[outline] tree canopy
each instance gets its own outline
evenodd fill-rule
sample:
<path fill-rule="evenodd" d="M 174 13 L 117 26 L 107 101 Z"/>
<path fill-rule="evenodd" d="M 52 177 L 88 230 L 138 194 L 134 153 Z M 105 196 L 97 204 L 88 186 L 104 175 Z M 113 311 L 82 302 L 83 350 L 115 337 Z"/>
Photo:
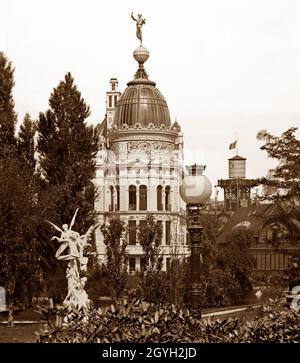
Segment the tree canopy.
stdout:
<path fill-rule="evenodd" d="M 0 152 L 0 157 L 4 157 L 2 156 L 9 151 L 14 151 L 15 143 L 15 127 L 17 119 L 17 116 L 14 110 L 14 103 L 13 99 L 12 90 L 14 86 L 14 69 L 11 63 L 1 51 L 0 54 L 0 143 L 1 147 Z"/>
<path fill-rule="evenodd" d="M 269 187 L 274 188 L 273 193 L 267 196 L 268 199 L 275 201 L 287 201 L 293 204 L 300 201 L 300 141 L 296 136 L 297 127 L 291 127 L 280 136 L 275 136 L 264 130 L 260 131 L 257 135 L 257 139 L 265 142 L 261 149 L 267 152 L 269 158 L 278 159 L 278 165 L 270 171 L 268 176 L 259 180 L 260 183 Z"/>
<path fill-rule="evenodd" d="M 248 230 L 242 229 L 233 230 L 226 238 L 226 246 L 221 249 L 218 254 L 218 265 L 225 271 L 229 271 L 233 279 L 239 282 L 241 288 L 243 293 L 248 292 L 251 288 L 251 284 L 249 278 L 252 270 L 256 265 L 254 256 L 250 254 L 249 249 L 254 240 L 252 232 Z"/>
<path fill-rule="evenodd" d="M 126 249 L 127 245 L 126 238 L 126 229 L 123 222 L 116 218 L 112 218 L 108 225 L 104 224 L 100 227 L 104 237 L 104 243 L 106 246 L 106 267 L 109 272 L 111 276 L 113 287 L 113 299 L 115 300 L 119 298 L 124 290 L 126 285 L 127 269 L 127 256 Z"/>
<path fill-rule="evenodd" d="M 145 220 L 140 222 L 138 229 L 138 240 L 143 249 L 144 254 L 143 259 L 144 257 L 144 268 L 146 271 L 156 269 L 160 270 L 161 268 L 160 250 L 160 246 L 162 242 L 162 227 L 160 223 L 156 221 L 154 216 L 152 214 L 148 214 Z"/>
<path fill-rule="evenodd" d="M 62 224 L 70 221 L 75 210 L 79 208 L 78 217 L 76 221 L 76 227 L 81 233 L 93 223 L 94 215 L 94 202 L 93 185 L 91 182 L 95 175 L 95 157 L 98 150 L 98 138 L 94 132 L 93 127 L 86 124 L 86 119 L 90 114 L 90 110 L 78 90 L 70 73 L 67 73 L 65 77 L 53 91 L 49 100 L 49 104 L 50 108 L 44 113 L 40 113 L 37 125 L 38 136 L 37 151 L 39 154 L 39 171 L 44 183 L 46 190 L 50 186 L 59 186 L 61 191 L 61 197 L 58 201 L 56 207 L 59 217 L 57 223 Z"/>

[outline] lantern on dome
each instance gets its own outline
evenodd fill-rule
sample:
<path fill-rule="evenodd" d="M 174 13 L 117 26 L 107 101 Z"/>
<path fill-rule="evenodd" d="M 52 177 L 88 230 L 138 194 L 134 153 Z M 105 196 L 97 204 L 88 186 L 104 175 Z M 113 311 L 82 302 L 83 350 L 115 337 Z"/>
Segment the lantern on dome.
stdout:
<path fill-rule="evenodd" d="M 190 297 L 192 310 L 197 316 L 201 317 L 200 286 L 201 260 L 201 234 L 203 228 L 200 221 L 200 211 L 203 206 L 209 199 L 212 192 L 212 186 L 208 178 L 202 174 L 205 169 L 205 166 L 195 164 L 186 168 L 189 174 L 184 176 L 182 183 L 179 190 L 182 199 L 187 205 L 187 225 L 191 249 L 191 292 Z"/>

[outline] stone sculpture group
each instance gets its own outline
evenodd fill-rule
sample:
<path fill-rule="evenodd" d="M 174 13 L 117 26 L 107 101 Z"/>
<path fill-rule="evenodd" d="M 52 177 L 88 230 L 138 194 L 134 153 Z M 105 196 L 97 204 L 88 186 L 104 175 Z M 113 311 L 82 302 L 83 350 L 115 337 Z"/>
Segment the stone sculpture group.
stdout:
<path fill-rule="evenodd" d="M 78 210 L 77 208 L 69 226 L 65 224 L 60 228 L 53 223 L 48 221 L 55 229 L 61 233 L 61 237 L 53 236 L 50 240 L 57 240 L 60 244 L 55 256 L 59 260 L 67 260 L 68 262 L 66 272 L 66 276 L 68 284 L 68 292 L 63 304 L 66 308 L 71 309 L 74 307 L 81 312 L 90 307 L 90 300 L 85 290 L 85 286 L 87 279 L 84 275 L 87 270 L 88 257 L 84 256 L 86 247 L 91 246 L 88 242 L 92 237 L 92 233 L 97 226 L 98 225 L 91 226 L 85 234 L 81 235 L 72 229 L 75 221 Z"/>

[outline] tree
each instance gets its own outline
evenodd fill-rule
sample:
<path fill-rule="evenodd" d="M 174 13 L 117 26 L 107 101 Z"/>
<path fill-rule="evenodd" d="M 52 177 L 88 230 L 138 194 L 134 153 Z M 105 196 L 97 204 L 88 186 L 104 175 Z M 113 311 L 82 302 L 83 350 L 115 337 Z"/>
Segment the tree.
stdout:
<path fill-rule="evenodd" d="M 53 268 L 55 249 L 49 238 L 50 230 L 43 219 L 54 219 L 55 215 L 52 213 L 55 193 L 41 190 L 35 174 L 34 141 L 35 126 L 27 114 L 20 130 L 18 140 L 15 136 L 16 115 L 14 111 L 14 104 L 12 94 L 14 83 L 13 74 L 14 70 L 4 55 L 0 53 L 0 179 L 0 285 L 5 287 L 8 298 L 18 298 L 28 302 L 32 296 L 40 291 L 45 275 Z"/>
<path fill-rule="evenodd" d="M 127 255 L 126 251 L 127 243 L 125 238 L 126 236 L 126 229 L 123 222 L 116 218 L 112 218 L 108 226 L 103 224 L 100 228 L 104 236 L 104 243 L 106 246 L 106 255 L 107 259 L 106 263 L 106 267 L 109 272 L 111 276 L 113 287 L 113 295 L 112 297 L 115 302 L 121 295 L 124 291 L 126 285 L 127 271 Z"/>
<path fill-rule="evenodd" d="M 234 280 L 238 281 L 241 288 L 242 293 L 244 294 L 251 290 L 250 275 L 252 270 L 255 266 L 256 262 L 254 256 L 250 255 L 249 248 L 254 240 L 253 236 L 251 231 L 242 229 L 238 229 L 233 231 L 226 237 L 226 246 L 219 251 L 218 258 L 218 263 L 221 268 L 225 271 L 229 271 L 231 275 Z"/>
<path fill-rule="evenodd" d="M 0 232 L 1 236 L 0 243 L 0 285 L 5 287 L 9 298 L 17 298 L 29 302 L 32 296 L 41 290 L 45 275 L 53 268 L 54 264 L 55 244 L 49 240 L 50 229 L 43 219 L 53 219 L 55 216 L 51 214 L 53 207 L 54 200 L 51 194 L 44 194 L 37 198 L 38 191 L 31 168 L 24 164 L 23 161 L 17 158 L 12 159 L 8 158 L 5 162 L 5 166 L 0 174 Z"/>
<path fill-rule="evenodd" d="M 177 305 L 182 305 L 184 302 L 190 286 L 190 266 L 189 259 L 182 257 L 179 250 L 179 246 L 178 239 L 175 234 L 173 237 L 174 244 L 170 250 L 170 262 L 165 279 L 168 281 L 168 288 L 167 286 L 168 294 L 168 299 L 170 303 Z"/>
<path fill-rule="evenodd" d="M 35 144 L 34 139 L 36 131 L 36 123 L 30 119 L 30 114 L 26 113 L 22 124 L 21 124 L 17 142 L 19 156 L 27 165 L 33 169 L 35 169 L 36 162 L 35 155 Z"/>
<path fill-rule="evenodd" d="M 4 54 L 0 51 L 0 146 L 1 144 L 0 153 L 0 158 L 3 158 L 7 152 L 13 152 L 15 145 L 15 127 L 17 119 L 16 114 L 14 110 L 14 103 L 12 94 L 12 90 L 14 86 L 14 79 L 13 75 L 14 71 L 11 62 L 9 62 Z"/>
<path fill-rule="evenodd" d="M 37 151 L 39 154 L 39 171 L 46 189 L 52 186 L 60 186 L 62 193 L 62 197 L 57 203 L 56 207 L 59 217 L 57 223 L 62 224 L 70 221 L 76 208 L 79 208 L 78 217 L 76 223 L 76 227 L 81 233 L 90 226 L 94 219 L 94 194 L 90 193 L 91 185 L 91 181 L 95 175 L 95 158 L 98 148 L 98 139 L 91 126 L 86 126 L 86 119 L 90 114 L 90 110 L 78 90 L 70 73 L 67 73 L 65 77 L 53 91 L 49 100 L 49 110 L 44 113 L 40 113 L 37 125 L 38 136 Z"/>
<path fill-rule="evenodd" d="M 265 141 L 265 143 L 261 148 L 261 150 L 265 150 L 270 158 L 278 159 L 278 166 L 274 169 L 270 170 L 269 177 L 259 179 L 261 184 L 275 188 L 276 193 L 267 198 L 276 201 L 287 201 L 293 204 L 300 201 L 300 140 L 296 138 L 295 134 L 297 130 L 296 126 L 287 130 L 279 137 L 272 135 L 265 130 L 260 131 L 257 135 L 257 139 Z M 284 191 L 282 194 L 278 192 L 280 189 Z"/>
<path fill-rule="evenodd" d="M 140 280 L 137 288 L 137 292 L 139 296 L 149 302 L 159 304 L 168 299 L 168 294 L 169 282 L 167 278 L 167 272 L 161 271 L 162 265 L 162 259 L 160 246 L 162 241 L 162 227 L 161 223 L 157 222 L 152 214 L 148 214 L 145 220 L 141 221 L 138 227 L 138 240 L 143 250 L 143 265 L 141 268 Z"/>
<path fill-rule="evenodd" d="M 139 225 L 138 230 L 138 238 L 139 242 L 143 249 L 144 254 L 143 259 L 144 257 L 144 267 L 145 271 L 152 270 L 156 270 L 154 269 L 160 270 L 161 268 L 160 248 L 162 237 L 162 227 L 160 223 L 156 221 L 152 214 L 148 214 L 145 221 Z"/>

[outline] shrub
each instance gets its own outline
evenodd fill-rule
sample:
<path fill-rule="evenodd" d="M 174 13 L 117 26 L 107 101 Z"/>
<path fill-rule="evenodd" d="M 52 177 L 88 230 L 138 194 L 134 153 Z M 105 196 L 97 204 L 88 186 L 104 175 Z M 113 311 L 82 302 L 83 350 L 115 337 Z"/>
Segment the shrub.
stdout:
<path fill-rule="evenodd" d="M 300 314 L 296 311 L 279 308 L 276 302 L 259 310 L 258 315 L 251 323 L 238 318 L 221 320 L 204 319 L 198 320 L 191 315 L 188 309 L 179 309 L 172 305 L 165 305 L 159 308 L 153 304 L 143 302 L 139 300 L 132 304 L 123 303 L 116 306 L 112 305 L 107 308 L 92 309 L 86 316 L 74 314 L 68 325 L 54 325 L 50 324 L 48 328 L 39 334 L 38 342 L 73 342 L 124 343 L 165 343 L 169 342 L 180 343 L 237 342 L 300 342 L 300 334 L 299 330 Z"/>
<path fill-rule="evenodd" d="M 158 304 L 162 304 L 169 301 L 169 285 L 170 283 L 166 272 L 158 270 L 159 271 L 150 271 L 144 274 L 141 279 L 136 290 L 136 295 L 141 299 L 151 303 Z"/>

